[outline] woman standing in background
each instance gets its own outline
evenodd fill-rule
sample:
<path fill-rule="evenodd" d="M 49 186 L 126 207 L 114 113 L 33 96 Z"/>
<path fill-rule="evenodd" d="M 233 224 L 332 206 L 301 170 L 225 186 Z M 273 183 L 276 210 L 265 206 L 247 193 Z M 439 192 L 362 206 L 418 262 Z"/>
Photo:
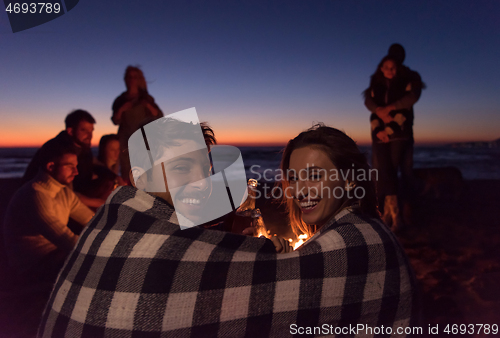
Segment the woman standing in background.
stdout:
<path fill-rule="evenodd" d="M 128 66 L 126 69 L 124 79 L 127 90 L 116 98 L 112 106 L 113 114 L 111 119 L 115 125 L 119 125 L 118 135 L 120 144 L 120 160 L 121 176 L 125 182 L 129 182 L 130 163 L 128 149 L 128 138 L 147 120 L 153 120 L 162 117 L 163 113 L 155 102 L 154 98 L 150 96 L 147 90 L 147 85 L 143 73 L 138 67 Z"/>

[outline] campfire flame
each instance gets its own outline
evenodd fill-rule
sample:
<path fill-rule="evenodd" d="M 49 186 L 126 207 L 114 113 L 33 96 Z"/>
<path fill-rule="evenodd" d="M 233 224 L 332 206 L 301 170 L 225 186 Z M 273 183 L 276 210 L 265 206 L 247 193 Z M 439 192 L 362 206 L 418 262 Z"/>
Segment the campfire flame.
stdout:
<path fill-rule="evenodd" d="M 258 238 L 262 236 L 263 236 L 269 239 L 271 236 L 270 231 L 269 229 L 266 233 L 263 229 L 259 229 L 256 236 Z"/>
<path fill-rule="evenodd" d="M 299 234 L 297 241 L 294 242 L 292 238 L 290 238 L 288 239 L 291 244 L 292 245 L 294 250 L 298 248 L 300 246 L 307 241 L 308 237 L 309 236 L 305 234 L 301 234 L 300 236 Z"/>
<path fill-rule="evenodd" d="M 304 234 L 302 234 L 298 236 L 298 237 L 295 241 L 291 238 L 288 239 L 288 240 L 295 251 L 299 246 L 300 246 L 305 243 L 308 239 L 308 235 Z M 262 228 L 258 230 L 256 237 L 260 237 L 263 236 L 269 239 L 270 238 L 272 237 L 270 230 L 264 231 Z"/>

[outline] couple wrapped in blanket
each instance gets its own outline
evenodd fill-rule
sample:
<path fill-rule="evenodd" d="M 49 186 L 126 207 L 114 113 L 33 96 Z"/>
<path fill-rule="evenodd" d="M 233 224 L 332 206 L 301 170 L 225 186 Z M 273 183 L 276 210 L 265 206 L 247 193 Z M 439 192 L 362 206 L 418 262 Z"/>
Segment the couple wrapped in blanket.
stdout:
<path fill-rule="evenodd" d="M 306 233 L 311 239 L 295 250 L 290 249 L 287 241 L 275 236 L 267 239 L 185 225 L 190 220 L 196 223 L 195 211 L 199 211 L 212 188 L 201 179 L 211 172 L 208 148 L 216 142 L 213 132 L 206 124 L 189 123 L 188 129 L 197 128 L 205 144 L 204 149 L 187 137 L 183 137 L 172 119 L 164 118 L 154 122 L 163 126 L 158 130 L 177 134 L 178 142 L 163 142 L 163 148 L 185 147 L 181 156 L 171 157 L 145 171 L 133 173 L 134 185 L 117 188 L 88 224 L 60 273 L 45 311 L 38 335 L 44 337 L 286 337 L 295 333 L 322 336 L 374 336 L 373 330 L 357 331 L 353 328 L 383 328 L 388 336 L 405 336 L 404 329 L 418 324 L 419 304 L 415 279 L 407 258 L 397 239 L 378 217 L 373 182 L 360 176 L 332 179 L 328 173 L 333 170 L 369 170 L 368 164 L 353 140 L 337 129 L 318 125 L 290 140 L 283 153 L 281 169 L 289 174 L 281 183 L 292 229 L 297 234 Z M 147 125 L 137 132 L 146 139 L 146 157 L 155 158 L 152 131 Z M 164 189 L 155 189 L 146 183 L 156 179 L 165 179 Z M 356 190 L 356 194 L 341 193 Z"/>

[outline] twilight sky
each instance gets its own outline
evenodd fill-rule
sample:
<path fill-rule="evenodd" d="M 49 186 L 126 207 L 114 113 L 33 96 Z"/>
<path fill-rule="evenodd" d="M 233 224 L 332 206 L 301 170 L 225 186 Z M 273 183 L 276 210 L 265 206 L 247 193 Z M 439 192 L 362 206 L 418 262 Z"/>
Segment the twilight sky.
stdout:
<path fill-rule="evenodd" d="M 127 64 L 140 65 L 148 82 L 148 88 L 165 115 L 196 106 L 200 120 L 211 123 L 221 144 L 283 144 L 303 130 L 320 121 L 345 131 L 362 145 L 369 142 L 369 112 L 364 106 L 361 93 L 368 85 L 370 76 L 390 45 L 397 41 L 406 48 L 406 65 L 419 72 L 427 87 L 415 108 L 415 137 L 417 143 L 492 140 L 500 137 L 500 2 L 496 0 L 472 1 L 374 1 L 370 0 L 340 1 L 307 0 L 267 1 L 149 1 L 129 0 L 111 1 L 81 0 L 74 9 L 51 22 L 13 34 L 6 13 L 2 10 L 0 16 L 0 146 L 36 146 L 55 136 L 64 126 L 64 118 L 69 111 L 79 108 L 87 110 L 97 119 L 93 143 L 97 144 L 101 135 L 118 131 L 110 121 L 112 101 L 125 89 L 123 75 Z"/>

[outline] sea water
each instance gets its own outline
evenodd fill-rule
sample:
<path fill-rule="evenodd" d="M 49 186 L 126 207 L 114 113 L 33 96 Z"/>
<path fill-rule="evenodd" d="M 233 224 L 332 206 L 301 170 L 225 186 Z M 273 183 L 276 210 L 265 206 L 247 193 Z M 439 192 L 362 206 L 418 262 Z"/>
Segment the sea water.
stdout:
<path fill-rule="evenodd" d="M 430 147 L 426 146 L 416 146 L 414 150 L 414 168 L 441 167 L 457 166 L 465 179 L 500 179 L 500 148 L 479 148 L 475 149 L 465 148 L 453 148 L 449 146 Z M 244 163 L 247 179 L 252 178 L 269 178 L 273 179 L 277 173 L 281 158 L 283 147 L 239 147 Z M 0 148 L 0 178 L 17 178 L 22 176 L 37 148 Z M 371 160 L 371 147 L 363 146 L 359 149 L 365 153 L 369 161 Z M 93 148 L 93 154 L 97 155 L 97 149 Z"/>

